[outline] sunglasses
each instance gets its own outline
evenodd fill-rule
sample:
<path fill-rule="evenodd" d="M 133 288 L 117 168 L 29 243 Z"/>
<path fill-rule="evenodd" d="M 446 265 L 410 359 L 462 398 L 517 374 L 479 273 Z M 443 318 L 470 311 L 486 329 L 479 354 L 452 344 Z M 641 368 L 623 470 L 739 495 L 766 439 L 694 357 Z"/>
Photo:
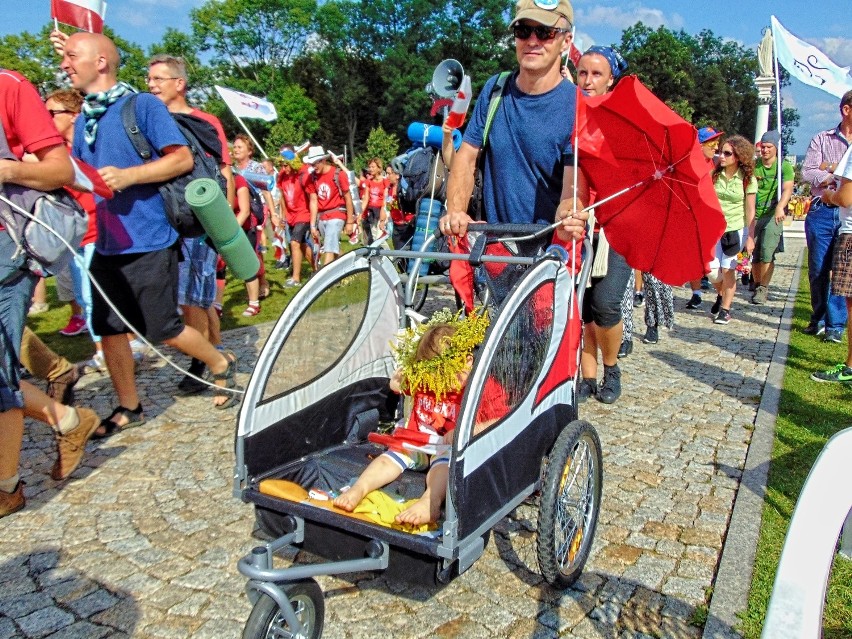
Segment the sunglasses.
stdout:
<path fill-rule="evenodd" d="M 734 153 L 735 152 L 726 150 L 721 152 L 721 155 L 725 157 L 730 157 L 734 156 Z"/>
<path fill-rule="evenodd" d="M 554 39 L 557 34 L 565 33 L 569 30 L 560 28 L 541 25 L 534 26 L 525 24 L 515 24 L 512 28 L 513 35 L 516 39 L 525 40 L 529 39 L 534 32 L 538 40 L 543 41 L 548 41 Z"/>
<path fill-rule="evenodd" d="M 48 109 L 48 111 L 51 116 L 52 117 L 56 117 L 56 115 L 61 114 L 74 114 L 75 112 L 70 110 L 64 109 Z"/>

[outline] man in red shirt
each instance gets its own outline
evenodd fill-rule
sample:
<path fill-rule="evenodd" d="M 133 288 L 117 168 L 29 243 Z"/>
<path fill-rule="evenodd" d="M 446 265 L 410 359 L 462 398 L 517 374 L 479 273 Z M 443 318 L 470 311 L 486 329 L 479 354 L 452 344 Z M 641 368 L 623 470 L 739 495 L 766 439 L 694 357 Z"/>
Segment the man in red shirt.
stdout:
<path fill-rule="evenodd" d="M 185 323 L 197 330 L 215 346 L 221 343 L 219 315 L 212 306 L 216 295 L 216 252 L 200 238 L 182 238 L 183 261 L 179 265 L 178 300 L 182 310 Z M 147 83 L 150 92 L 161 100 L 172 114 L 187 114 L 209 122 L 216 130 L 221 146 L 221 162 L 220 169 L 227 182 L 227 198 L 230 204 L 234 202 L 235 195 L 234 178 L 227 138 L 219 119 L 212 115 L 190 106 L 185 99 L 189 83 L 184 59 L 160 53 L 149 60 Z M 178 389 L 186 394 L 195 394 L 206 390 L 207 385 L 187 375 L 178 383 Z M 203 376 L 206 364 L 193 357 L 188 371 L 199 377 Z"/>
<path fill-rule="evenodd" d="M 310 240 L 311 220 L 311 213 L 309 208 L 307 188 L 312 179 L 308 165 L 303 163 L 291 148 L 285 147 L 281 152 L 284 164 L 277 178 L 277 184 L 281 194 L 280 204 L 281 208 L 281 217 L 289 227 L 292 275 L 285 283 L 286 287 L 301 287 L 301 270 L 303 255 L 313 264 Z"/>
<path fill-rule="evenodd" d="M 24 508 L 23 485 L 17 472 L 23 435 L 24 413 L 41 416 L 54 427 L 60 456 L 52 474 L 55 479 L 64 479 L 80 463 L 86 442 L 99 424 L 98 416 L 89 409 L 75 409 L 56 403 L 35 387 L 20 380 L 19 357 L 24 322 L 37 277 L 30 269 L 26 256 L 20 252 L 4 228 L 0 226 L 0 330 L 0 518 Z M 0 125 L 2 129 L 0 160 L 0 184 L 15 184 L 47 192 L 73 183 L 74 172 L 64 140 L 57 130 L 36 89 L 20 74 L 0 68 Z M 33 154 L 39 162 L 19 162 L 25 153 Z"/>
<path fill-rule="evenodd" d="M 311 146 L 303 161 L 314 166 L 314 178 L 308 186 L 311 233 L 316 242 L 322 236 L 323 264 L 327 264 L 340 256 L 340 232 L 344 231 L 348 236 L 354 225 L 354 213 L 352 200 L 349 190 L 349 181 L 346 172 L 336 168 L 331 163 L 329 154 L 320 146 Z"/>

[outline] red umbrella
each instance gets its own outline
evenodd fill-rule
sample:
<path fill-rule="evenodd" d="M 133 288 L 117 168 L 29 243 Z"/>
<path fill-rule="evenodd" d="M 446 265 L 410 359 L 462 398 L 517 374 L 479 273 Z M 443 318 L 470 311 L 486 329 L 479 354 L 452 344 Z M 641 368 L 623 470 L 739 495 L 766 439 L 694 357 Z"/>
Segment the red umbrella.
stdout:
<path fill-rule="evenodd" d="M 697 132 L 694 126 L 684 120 L 656 97 L 633 75 L 622 79 L 611 93 L 593 97 L 581 96 L 578 102 L 577 128 L 580 165 L 596 195 L 596 217 L 605 230 L 609 243 L 632 267 L 652 274 L 664 282 L 677 286 L 706 274 L 716 244 L 727 226 L 710 175 L 710 168 L 697 141 Z"/>

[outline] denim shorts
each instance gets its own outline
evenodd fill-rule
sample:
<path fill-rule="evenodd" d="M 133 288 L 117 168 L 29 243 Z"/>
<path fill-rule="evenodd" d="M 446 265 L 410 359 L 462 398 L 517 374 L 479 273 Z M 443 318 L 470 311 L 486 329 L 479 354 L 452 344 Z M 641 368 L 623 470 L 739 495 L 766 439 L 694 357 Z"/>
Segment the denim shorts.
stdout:
<path fill-rule="evenodd" d="M 178 295 L 178 304 L 182 306 L 191 306 L 206 309 L 210 307 L 215 299 L 216 293 L 216 269 L 217 253 L 203 241 L 198 238 L 184 238 L 181 243 L 182 247 L 183 259 L 179 264 Z"/>
<path fill-rule="evenodd" d="M 325 220 L 319 220 L 318 226 L 322 239 L 322 251 L 325 253 L 340 254 L 340 235 L 345 225 L 345 220 L 337 218 L 330 218 Z"/>
<path fill-rule="evenodd" d="M 24 324 L 34 289 L 38 278 L 30 272 L 22 269 L 24 260 L 20 257 L 13 261 L 11 257 L 17 248 L 4 230 L 0 230 L 0 412 L 24 407 L 23 397 L 20 391 L 20 350 Z"/>

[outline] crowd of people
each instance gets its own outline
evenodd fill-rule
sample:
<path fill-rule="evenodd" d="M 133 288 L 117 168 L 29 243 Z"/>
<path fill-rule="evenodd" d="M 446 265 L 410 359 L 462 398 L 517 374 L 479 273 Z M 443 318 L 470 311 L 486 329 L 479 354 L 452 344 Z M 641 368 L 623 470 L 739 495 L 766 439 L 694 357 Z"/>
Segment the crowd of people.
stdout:
<path fill-rule="evenodd" d="M 117 401 L 113 412 L 102 420 L 89 409 L 71 407 L 78 369 L 49 349 L 23 324 L 40 277 L 15 249 L 8 234 L 0 231 L 0 310 L 4 325 L 0 374 L 0 517 L 22 509 L 25 503 L 18 467 L 25 415 L 46 421 L 56 431 L 57 457 L 53 478 L 66 479 L 81 462 L 87 440 L 145 423 L 142 395 L 136 384 L 134 354 L 148 344 L 166 343 L 191 357 L 189 371 L 178 387 L 185 393 L 203 392 L 205 371 L 216 386 L 211 405 L 221 410 L 237 404 L 237 354 L 221 347 L 220 320 L 227 264 L 203 238 L 180 237 L 168 220 L 158 185 L 193 169 L 193 157 L 175 119 L 181 116 L 196 118 L 212 129 L 220 147 L 215 155 L 226 184 L 225 196 L 259 259 L 257 274 L 245 280 L 247 317 L 257 316 L 270 290 L 263 259 L 270 244 L 275 248 L 275 268 L 289 270 L 284 287 L 299 288 L 305 277 L 341 255 L 341 238 L 369 243 L 389 235 L 395 246 L 404 246 L 414 234 L 414 216 L 398 207 L 400 172 L 379 158 L 371 158 L 360 181 L 335 154 L 318 145 L 297 149 L 287 144 L 263 163 L 254 160 L 255 142 L 243 133 L 228 141 L 219 120 L 187 103 L 188 77 L 182 59 L 160 54 L 148 61 L 148 93 L 139 94 L 118 79 L 119 52 L 109 37 L 88 32 L 65 36 L 57 31 L 50 35 L 72 88 L 52 93 L 45 102 L 21 74 L 0 70 L 0 142 L 9 147 L 0 160 L 0 181 L 48 191 L 73 183 L 69 154 L 95 166 L 114 197 L 78 196 L 91 221 L 69 273 L 56 274 L 60 298 L 73 303 L 64 335 L 91 334 L 98 364 L 108 371 Z M 453 131 L 444 127 L 444 161 L 450 166 L 442 233 L 463 237 L 473 221 L 468 213 L 478 169 L 486 221 L 493 223 L 559 223 L 552 241 L 567 244 L 591 232 L 596 256 L 582 310 L 584 333 L 578 399 L 613 403 L 622 395 L 620 360 L 632 354 L 634 307 L 645 306 L 645 344 L 657 344 L 661 328 L 672 328 L 675 312 L 672 288 L 649 273 L 636 273 L 608 243 L 605 231 L 583 208 L 596 200 L 581 162 L 574 169 L 572 139 L 577 92 L 566 78 L 562 60 L 572 43 L 573 10 L 569 0 L 547 4 L 519 0 L 511 25 L 519 68 L 513 74 L 489 78 L 474 108 L 459 149 L 447 142 Z M 766 304 L 776 255 L 783 250 L 783 222 L 793 186 L 792 166 L 780 159 L 780 136 L 771 130 L 760 139 L 759 151 L 745 138 L 706 127 L 697 132 L 727 225 L 704 280 L 691 281 L 692 295 L 684 310 L 702 310 L 702 290 L 712 285 L 718 295 L 710 310 L 715 325 L 732 321 L 739 255 L 745 250 L 752 258 L 751 304 Z M 852 134 L 852 91 L 841 100 L 841 124 L 813 138 L 802 172 L 816 198 L 806 221 L 813 314 L 806 332 L 840 343 L 852 301 L 852 172 L 848 149 Z M 616 50 L 592 46 L 577 63 L 577 84 L 590 96 L 610 91 L 628 66 Z M 126 131 L 121 109 L 131 97 L 138 127 L 154 151 L 151 158 L 141 158 Z M 844 364 L 813 376 L 820 381 L 852 382 L 852 346 Z M 47 395 L 20 378 L 20 363 L 49 382 Z M 415 519 L 434 514 L 436 502 L 427 500 Z M 86 270 L 101 284 L 102 291 L 91 289 Z M 351 507 L 354 493 L 340 502 Z M 28 153 L 35 161 L 19 162 Z"/>

